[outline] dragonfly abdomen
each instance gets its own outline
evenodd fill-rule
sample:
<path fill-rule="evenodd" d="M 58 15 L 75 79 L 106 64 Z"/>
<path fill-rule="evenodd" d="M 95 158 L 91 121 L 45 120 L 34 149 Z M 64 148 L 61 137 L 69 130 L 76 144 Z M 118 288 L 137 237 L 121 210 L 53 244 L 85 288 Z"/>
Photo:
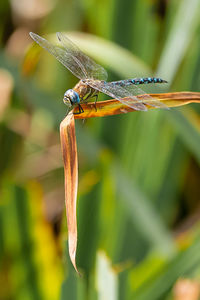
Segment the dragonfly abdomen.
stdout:
<path fill-rule="evenodd" d="M 167 81 L 160 78 L 154 77 L 149 77 L 145 78 L 139 78 L 129 79 L 118 81 L 111 82 L 115 85 L 124 86 L 135 84 L 134 85 L 146 84 L 163 83 L 167 83 Z"/>

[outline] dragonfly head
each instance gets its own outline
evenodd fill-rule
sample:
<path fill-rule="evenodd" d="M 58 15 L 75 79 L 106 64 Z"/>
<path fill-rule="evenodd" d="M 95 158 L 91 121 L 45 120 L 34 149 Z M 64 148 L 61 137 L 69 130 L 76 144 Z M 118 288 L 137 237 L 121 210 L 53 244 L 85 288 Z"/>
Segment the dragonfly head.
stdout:
<path fill-rule="evenodd" d="M 79 94 L 72 89 L 70 89 L 65 92 L 63 100 L 66 105 L 71 107 L 72 106 L 80 103 L 80 101 Z"/>

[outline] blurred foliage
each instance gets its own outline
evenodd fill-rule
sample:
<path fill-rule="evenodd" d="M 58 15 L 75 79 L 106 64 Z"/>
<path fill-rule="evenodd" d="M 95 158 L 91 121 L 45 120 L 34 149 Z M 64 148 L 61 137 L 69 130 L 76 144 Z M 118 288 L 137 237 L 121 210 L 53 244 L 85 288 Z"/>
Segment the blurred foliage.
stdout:
<path fill-rule="evenodd" d="M 63 31 L 88 54 L 108 69 L 110 80 L 156 74 L 170 81 L 169 91 L 199 91 L 200 73 L 200 0 L 149 1 L 145 0 L 71 1 L 40 0 L 28 1 L 3 0 L 0 5 L 1 24 L 0 29 L 0 181 L 1 186 L 0 223 L 0 300 L 19 299 L 89 299 L 124 299 L 180 299 L 180 283 L 185 288 L 187 277 L 191 284 L 187 285 L 189 293 L 195 288 L 197 297 L 192 299 L 198 299 L 200 274 L 200 208 L 199 204 L 200 196 L 200 127 L 199 108 L 198 104 L 164 111 L 155 111 L 131 113 L 127 115 L 87 120 L 84 124 L 77 120 L 76 128 L 79 157 L 78 232 L 78 247 L 77 264 L 85 276 L 78 278 L 69 261 L 67 247 L 67 232 L 64 205 L 64 191 L 63 168 L 59 140 L 59 124 L 66 114 L 66 108 L 62 102 L 63 92 L 77 83 L 75 78 L 43 49 L 39 60 L 36 52 L 32 52 L 32 58 L 25 61 L 25 71 L 22 64 L 31 41 L 27 32 L 32 31 L 43 35 Z"/>

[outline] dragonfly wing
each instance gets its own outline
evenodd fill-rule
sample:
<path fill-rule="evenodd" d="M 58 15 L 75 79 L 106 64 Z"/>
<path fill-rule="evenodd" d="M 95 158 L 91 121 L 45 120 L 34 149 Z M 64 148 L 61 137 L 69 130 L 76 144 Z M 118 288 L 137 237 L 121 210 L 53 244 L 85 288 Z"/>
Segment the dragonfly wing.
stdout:
<path fill-rule="evenodd" d="M 57 60 L 59 61 L 77 77 L 80 79 L 84 79 L 88 78 L 87 75 L 87 73 L 83 65 L 75 59 L 73 55 L 65 50 L 57 46 L 52 44 L 48 41 L 45 39 L 34 33 L 30 32 L 30 35 L 35 42 L 37 42 L 37 43 L 51 54 L 56 57 Z"/>
<path fill-rule="evenodd" d="M 120 84 L 116 84 L 116 82 L 100 82 L 93 81 L 87 80 L 88 85 L 118 100 L 122 103 L 136 110 L 141 110 L 146 111 L 147 109 L 146 105 L 154 106 L 155 107 L 168 109 L 168 107 L 159 101 L 143 91 L 143 90 L 135 86 L 133 88 L 129 86 L 121 86 Z M 142 95 L 142 97 L 138 97 L 138 95 Z"/>
<path fill-rule="evenodd" d="M 59 32 L 57 32 L 57 36 L 62 45 L 65 49 L 65 50 L 68 54 L 73 56 L 76 61 L 77 59 L 77 63 L 83 66 L 87 74 L 87 78 L 101 80 L 106 80 L 108 76 L 106 70 L 101 66 L 97 64 L 89 57 L 82 52 L 74 43 L 61 33 Z"/>
<path fill-rule="evenodd" d="M 113 98 L 118 100 L 122 103 L 136 110 L 147 111 L 147 108 L 144 103 L 143 105 L 143 100 L 140 99 L 136 96 L 131 95 L 130 93 L 126 91 L 126 89 L 120 86 L 112 84 L 112 82 L 103 82 L 97 81 L 87 80 L 87 84 L 93 88 L 108 95 Z"/>

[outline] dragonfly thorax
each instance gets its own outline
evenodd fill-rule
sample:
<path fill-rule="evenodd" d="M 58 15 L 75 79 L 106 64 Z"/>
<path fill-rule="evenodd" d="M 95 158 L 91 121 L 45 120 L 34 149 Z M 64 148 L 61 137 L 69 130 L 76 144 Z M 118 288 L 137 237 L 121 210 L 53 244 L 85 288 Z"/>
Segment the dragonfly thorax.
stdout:
<path fill-rule="evenodd" d="M 71 106 L 79 104 L 80 102 L 79 94 L 72 89 L 70 89 L 65 92 L 63 100 L 66 105 L 71 107 Z"/>

